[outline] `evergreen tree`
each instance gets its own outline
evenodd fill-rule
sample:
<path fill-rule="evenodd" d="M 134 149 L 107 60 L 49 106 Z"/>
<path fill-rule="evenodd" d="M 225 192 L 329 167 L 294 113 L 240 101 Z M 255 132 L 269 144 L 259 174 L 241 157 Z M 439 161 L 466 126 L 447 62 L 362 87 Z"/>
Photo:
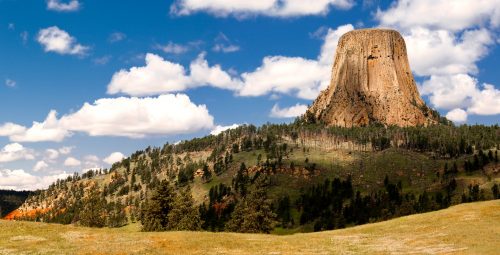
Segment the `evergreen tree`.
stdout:
<path fill-rule="evenodd" d="M 492 187 L 492 191 L 493 197 L 494 199 L 498 199 L 500 198 L 500 194 L 498 184 L 495 183 Z"/>
<path fill-rule="evenodd" d="M 235 232 L 252 233 L 270 233 L 273 229 L 275 225 L 276 214 L 272 210 L 272 205 L 267 196 L 266 187 L 267 178 L 261 176 L 261 177 L 256 180 L 256 189 L 238 202 L 232 215 L 230 220 L 226 223 L 226 230 Z"/>
<path fill-rule="evenodd" d="M 188 185 L 188 187 L 181 191 L 181 193 L 177 196 L 175 198 L 172 204 L 172 208 L 168 214 L 168 230 L 174 230 L 179 231 L 183 230 L 196 231 L 201 229 L 202 222 L 200 217 L 200 213 L 197 207 L 195 207 L 193 198 L 192 197 L 191 190 Z"/>
<path fill-rule="evenodd" d="M 211 177 L 212 179 L 212 174 L 210 170 L 209 169 L 208 165 L 205 163 L 203 166 L 203 174 L 202 179 L 206 182 L 210 181 Z"/>
<path fill-rule="evenodd" d="M 201 218 L 203 223 L 202 226 L 203 229 L 214 231 L 223 231 L 225 223 L 228 221 L 234 208 L 234 203 L 232 198 L 230 198 L 232 194 L 231 188 L 222 183 L 217 185 L 210 188 L 209 193 L 209 201 L 208 205 L 204 204 L 200 205 L 199 209 Z"/>
<path fill-rule="evenodd" d="M 111 207 L 109 209 L 107 222 L 107 226 L 110 227 L 119 227 L 123 226 L 127 224 L 127 218 L 125 212 L 125 208 L 121 201 L 119 199 L 117 202 L 113 203 Z"/>
<path fill-rule="evenodd" d="M 246 196 L 247 190 L 247 184 L 249 180 L 248 173 L 246 166 L 244 162 L 242 162 L 240 166 L 239 170 L 236 175 L 232 180 L 234 189 L 237 193 L 238 191 L 241 196 Z"/>
<path fill-rule="evenodd" d="M 290 209 L 290 198 L 288 195 L 284 195 L 279 201 L 278 206 L 277 215 L 281 222 L 281 226 L 285 228 L 289 226 L 289 224 L 293 224 L 293 220 L 291 216 Z"/>
<path fill-rule="evenodd" d="M 79 222 L 82 226 L 93 227 L 104 227 L 106 222 L 106 213 L 105 209 L 106 205 L 106 201 L 97 188 L 98 187 L 91 187 L 89 194 L 85 197 L 84 197 L 82 201 L 83 207 L 79 214 Z"/>
<path fill-rule="evenodd" d="M 168 215 L 172 208 L 172 204 L 174 200 L 175 196 L 175 192 L 169 182 L 164 180 L 157 186 L 150 200 L 148 200 L 142 211 L 142 217 L 141 222 L 143 231 L 163 231 L 167 230 L 168 226 Z"/>

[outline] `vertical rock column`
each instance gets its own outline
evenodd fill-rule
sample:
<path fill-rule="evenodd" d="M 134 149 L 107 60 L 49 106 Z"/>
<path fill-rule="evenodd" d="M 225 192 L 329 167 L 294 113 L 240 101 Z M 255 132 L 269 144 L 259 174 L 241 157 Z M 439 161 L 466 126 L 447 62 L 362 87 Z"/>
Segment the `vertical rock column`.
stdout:
<path fill-rule="evenodd" d="M 348 32 L 340 38 L 335 57 L 330 86 L 320 94 L 308 111 L 317 119 L 331 126 L 343 126 L 347 127 L 367 125 L 373 123 L 379 123 L 387 125 L 409 126 L 426 125 L 438 123 L 426 106 L 419 94 L 409 64 L 404 39 L 397 31 L 385 29 L 364 29 Z"/>

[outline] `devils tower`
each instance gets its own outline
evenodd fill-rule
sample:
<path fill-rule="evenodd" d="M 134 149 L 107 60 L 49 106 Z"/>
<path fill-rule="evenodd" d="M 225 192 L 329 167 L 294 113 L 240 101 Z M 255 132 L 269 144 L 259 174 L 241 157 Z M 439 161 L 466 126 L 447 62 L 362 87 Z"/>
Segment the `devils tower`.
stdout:
<path fill-rule="evenodd" d="M 330 126 L 340 126 L 347 127 L 368 125 L 374 123 L 380 123 L 386 125 L 409 126 L 427 125 L 437 123 L 437 118 L 425 104 L 420 96 L 410 68 L 404 39 L 397 31 L 386 29 L 365 29 L 348 32 L 340 38 L 336 52 L 332 74 L 332 79 L 328 88 L 321 92 L 319 96 L 308 110 L 307 115 L 312 116 L 317 120 L 321 121 Z"/>

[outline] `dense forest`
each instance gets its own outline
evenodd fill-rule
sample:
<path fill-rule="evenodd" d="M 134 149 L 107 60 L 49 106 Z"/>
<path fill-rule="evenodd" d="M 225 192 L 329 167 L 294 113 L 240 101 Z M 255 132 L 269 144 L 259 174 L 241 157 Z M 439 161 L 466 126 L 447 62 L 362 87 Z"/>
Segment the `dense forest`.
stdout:
<path fill-rule="evenodd" d="M 17 208 L 22 205 L 31 192 L 27 191 L 4 190 L 0 190 L 0 218 L 1 218 L 5 216 L 9 213 Z"/>
<path fill-rule="evenodd" d="M 139 222 L 144 231 L 197 230 L 271 233 L 275 232 L 320 231 L 379 221 L 405 215 L 441 209 L 459 203 L 500 198 L 498 183 L 499 169 L 500 130 L 498 126 L 466 126 L 440 125 L 425 127 L 385 127 L 380 125 L 352 128 L 326 127 L 320 124 L 309 124 L 299 120 L 289 124 L 267 124 L 260 127 L 246 125 L 214 135 L 194 139 L 174 145 L 166 144 L 160 148 L 146 148 L 115 164 L 109 169 L 93 170 L 57 181 L 47 189 L 34 192 L 20 209 L 22 219 L 97 227 L 118 227 Z"/>

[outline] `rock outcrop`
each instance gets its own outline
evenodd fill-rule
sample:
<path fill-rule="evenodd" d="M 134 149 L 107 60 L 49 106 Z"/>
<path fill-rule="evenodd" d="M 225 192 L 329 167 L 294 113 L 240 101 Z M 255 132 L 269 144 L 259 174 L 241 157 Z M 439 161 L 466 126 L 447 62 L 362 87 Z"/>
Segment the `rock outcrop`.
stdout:
<path fill-rule="evenodd" d="M 330 86 L 320 94 L 306 114 L 308 116 L 332 126 L 363 126 L 374 123 L 380 123 L 385 125 L 412 126 L 433 124 L 438 122 L 438 116 L 430 109 L 426 105 L 420 96 L 410 68 L 404 39 L 397 31 L 385 29 L 364 29 L 349 32 L 343 35 L 339 41 L 335 57 Z"/>

